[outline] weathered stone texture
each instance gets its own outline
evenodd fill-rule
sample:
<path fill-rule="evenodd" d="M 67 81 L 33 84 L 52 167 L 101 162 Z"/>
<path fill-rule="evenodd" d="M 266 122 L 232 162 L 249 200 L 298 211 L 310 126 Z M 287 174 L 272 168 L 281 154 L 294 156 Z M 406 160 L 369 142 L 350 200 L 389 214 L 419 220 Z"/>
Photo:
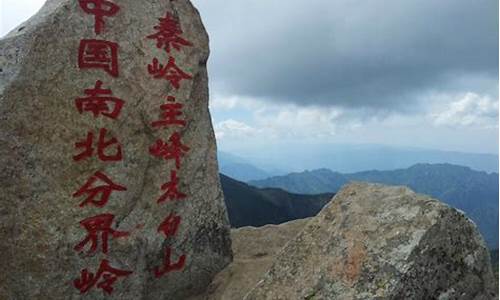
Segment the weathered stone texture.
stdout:
<path fill-rule="evenodd" d="M 214 135 L 208 109 L 208 83 L 206 65 L 209 53 L 208 38 L 197 11 L 188 0 L 114 1 L 122 8 L 116 16 L 105 18 L 105 31 L 97 37 L 94 32 L 94 17 L 83 12 L 76 0 L 49 0 L 38 14 L 14 30 L 0 41 L 0 242 L 0 299 L 180 299 L 203 289 L 217 272 L 229 263 L 232 257 L 227 216 L 219 183 Z M 181 104 L 189 125 L 179 129 L 183 142 L 192 149 L 183 159 L 178 175 L 181 179 L 180 189 L 188 195 L 187 199 L 157 204 L 156 200 L 162 193 L 160 186 L 168 181 L 175 162 L 157 159 L 148 153 L 149 147 L 159 138 L 167 140 L 173 128 L 152 129 L 151 122 L 158 120 L 166 95 L 174 95 Z M 183 81 L 179 90 L 172 89 L 167 81 L 154 79 L 146 71 L 154 56 L 166 61 L 166 52 L 156 47 L 155 41 L 145 37 L 154 32 L 154 27 L 168 10 L 179 18 L 184 37 L 194 45 L 173 53 L 179 66 L 194 76 L 192 80 Z M 133 231 L 128 238 L 110 239 L 109 255 L 82 256 L 72 249 L 87 233 L 80 227 L 79 220 L 105 212 L 116 214 L 116 230 Z M 119 77 L 114 78 L 100 69 L 78 69 L 77 59 L 80 39 L 106 39 L 119 44 Z M 122 143 L 124 156 L 121 162 L 101 162 L 94 157 L 83 162 L 74 162 L 72 157 L 82 151 L 75 148 L 74 143 L 83 139 L 89 131 L 98 132 L 99 128 L 105 128 Z M 73 99 L 84 96 L 84 89 L 93 88 L 97 79 L 126 103 L 118 120 L 93 116 L 89 113 L 79 114 Z M 114 267 L 134 271 L 133 275 L 116 281 L 112 296 L 106 296 L 101 289 L 94 289 L 82 296 L 72 284 L 83 268 L 96 271 L 101 258 L 108 258 Z M 105 208 L 90 207 L 80 208 L 81 198 L 72 198 L 74 194 L 95 171 L 103 171 L 115 182 L 127 186 L 127 192 L 113 192 Z M 154 278 L 152 268 L 161 265 L 165 246 L 176 248 L 173 260 L 181 253 L 188 255 L 184 271 L 170 273 L 159 279 Z M 167 240 L 157 230 L 158 225 L 173 210 L 183 218 L 176 236 Z"/>
<path fill-rule="evenodd" d="M 272 267 L 244 299 L 248 300 L 307 299 L 441 299 L 494 299 L 493 278 L 488 253 L 483 240 L 474 224 L 460 212 L 426 196 L 419 195 L 404 187 L 390 187 L 374 184 L 353 183 L 343 188 L 334 198 L 331 203 L 309 222 L 305 228 L 278 253 Z"/>

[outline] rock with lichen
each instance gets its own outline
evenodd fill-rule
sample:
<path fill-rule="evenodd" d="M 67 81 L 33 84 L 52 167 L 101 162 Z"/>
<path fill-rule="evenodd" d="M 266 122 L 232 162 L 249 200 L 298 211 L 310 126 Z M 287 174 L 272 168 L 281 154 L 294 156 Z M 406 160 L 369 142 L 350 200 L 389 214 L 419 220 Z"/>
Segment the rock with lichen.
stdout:
<path fill-rule="evenodd" d="M 329 299 L 479 299 L 495 299 L 494 280 L 489 257 L 484 241 L 474 224 L 463 213 L 427 196 L 417 194 L 405 187 L 392 187 L 375 184 L 353 183 L 344 187 L 320 213 L 306 224 L 297 236 L 293 237 L 277 255 L 271 267 L 244 299 L 248 300 Z"/>

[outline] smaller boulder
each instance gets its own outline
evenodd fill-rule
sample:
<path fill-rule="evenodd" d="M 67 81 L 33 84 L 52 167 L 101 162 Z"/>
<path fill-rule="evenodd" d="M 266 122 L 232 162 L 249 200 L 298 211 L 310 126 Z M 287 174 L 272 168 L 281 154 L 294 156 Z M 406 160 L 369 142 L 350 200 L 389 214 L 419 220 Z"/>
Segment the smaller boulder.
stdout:
<path fill-rule="evenodd" d="M 491 299 L 495 298 L 494 279 L 487 250 L 483 239 L 474 224 L 463 213 L 427 196 L 417 194 L 405 187 L 392 187 L 375 184 L 353 183 L 343 188 L 334 198 L 331 203 L 306 225 L 304 229 L 281 250 L 270 269 L 244 298 L 248 300 L 313 299 Z"/>

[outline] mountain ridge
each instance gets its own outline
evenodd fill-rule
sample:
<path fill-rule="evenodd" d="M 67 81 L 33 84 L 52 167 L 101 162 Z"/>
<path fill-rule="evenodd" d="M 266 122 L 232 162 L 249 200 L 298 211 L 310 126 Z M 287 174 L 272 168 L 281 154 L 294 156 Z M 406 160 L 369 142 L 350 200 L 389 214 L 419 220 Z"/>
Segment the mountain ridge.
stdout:
<path fill-rule="evenodd" d="M 445 164 L 416 164 L 408 168 L 403 168 L 390 171 L 382 171 L 374 170 L 345 174 L 324 168 L 310 171 L 292 173 L 284 176 L 276 176 L 264 180 L 250 181 L 249 184 L 262 188 L 267 187 L 277 187 L 293 193 L 314 194 L 327 192 L 336 193 L 341 186 L 352 181 L 361 181 L 394 185 L 405 185 L 420 193 L 427 194 L 465 212 L 479 227 L 488 244 L 492 248 L 498 248 L 498 173 L 494 172 L 476 171 L 469 167 L 443 163 Z"/>
<path fill-rule="evenodd" d="M 271 224 L 280 224 L 291 220 L 300 219 L 316 215 L 322 208 L 327 203 L 332 199 L 334 193 L 327 193 L 315 195 L 306 195 L 291 193 L 278 188 L 266 188 L 260 189 L 234 179 L 222 174 L 220 174 L 222 188 L 229 217 L 231 226 L 236 228 L 246 226 L 252 226 L 256 227 Z"/>
<path fill-rule="evenodd" d="M 498 167 L 499 163 L 498 152 L 492 153 L 476 153 L 459 151 L 431 149 L 426 148 L 369 144 L 348 144 L 318 143 L 308 144 L 306 148 L 300 142 L 295 143 L 282 143 L 278 146 L 269 147 L 264 151 L 259 151 L 248 148 L 241 149 L 221 150 L 220 161 L 223 165 L 227 155 L 227 151 L 239 155 L 239 160 L 252 165 L 268 173 L 273 176 L 322 168 L 326 168 L 344 173 L 350 173 L 368 170 L 393 170 L 403 168 L 407 168 L 419 163 L 428 163 L 435 164 L 446 163 L 470 167 L 475 170 L 499 173 Z M 241 180 L 244 178 L 238 178 L 229 172 L 222 173 Z M 266 178 L 254 178 L 254 180 L 264 179 Z"/>

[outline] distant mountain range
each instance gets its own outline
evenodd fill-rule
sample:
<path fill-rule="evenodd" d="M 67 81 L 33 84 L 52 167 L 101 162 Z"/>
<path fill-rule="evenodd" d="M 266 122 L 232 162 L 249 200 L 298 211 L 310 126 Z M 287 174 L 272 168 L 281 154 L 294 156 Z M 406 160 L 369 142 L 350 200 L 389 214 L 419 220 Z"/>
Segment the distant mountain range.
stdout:
<path fill-rule="evenodd" d="M 278 188 L 267 188 L 261 189 L 254 187 L 221 174 L 221 182 L 230 221 L 232 227 L 253 226 L 262 226 L 268 224 L 278 224 L 292 220 L 315 216 L 322 208 L 333 197 L 333 193 L 327 193 L 316 195 L 303 195 L 290 193 Z"/>
<path fill-rule="evenodd" d="M 470 167 L 475 170 L 498 173 L 498 154 L 468 153 L 417 148 L 376 145 L 365 145 L 331 144 L 327 143 L 319 144 L 308 144 L 307 147 L 299 143 L 283 143 L 279 145 L 271 145 L 263 151 L 258 151 L 249 146 L 230 153 L 219 151 L 219 162 L 221 172 L 235 179 L 244 181 L 264 179 L 268 177 L 306 170 L 325 168 L 344 173 L 350 173 L 368 170 L 391 170 L 407 168 L 418 163 L 430 163 L 434 164 L 445 163 Z"/>
<path fill-rule="evenodd" d="M 278 174 L 273 174 L 256 167 L 244 159 L 234 155 L 224 152 L 218 151 L 218 160 L 219 168 L 220 172 L 240 181 L 246 181 L 262 179 L 270 177 Z"/>
<path fill-rule="evenodd" d="M 493 249 L 498 248 L 498 203 L 499 197 L 498 174 L 475 171 L 470 168 L 448 164 L 418 164 L 409 168 L 390 171 L 372 171 L 344 174 L 325 169 L 295 173 L 284 176 L 272 177 L 264 180 L 252 181 L 248 183 L 261 188 L 271 187 L 283 189 L 290 192 L 303 194 L 336 193 L 340 187 L 350 181 L 362 181 L 395 185 L 405 185 L 417 192 L 430 195 L 452 206 L 465 212 L 478 226 L 489 246 Z"/>

